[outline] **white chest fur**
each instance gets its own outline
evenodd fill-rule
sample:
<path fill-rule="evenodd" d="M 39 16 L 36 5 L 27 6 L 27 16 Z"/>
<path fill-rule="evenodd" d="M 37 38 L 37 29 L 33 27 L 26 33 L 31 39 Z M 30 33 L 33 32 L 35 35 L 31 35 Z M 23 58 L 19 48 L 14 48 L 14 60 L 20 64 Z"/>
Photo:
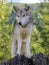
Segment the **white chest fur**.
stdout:
<path fill-rule="evenodd" d="M 14 29 L 14 34 L 17 38 L 20 37 L 24 40 L 25 38 L 26 40 L 27 36 L 29 36 L 32 30 L 32 24 L 29 23 L 27 27 L 24 27 L 26 28 L 19 26 L 21 25 L 16 25 L 16 27 Z"/>

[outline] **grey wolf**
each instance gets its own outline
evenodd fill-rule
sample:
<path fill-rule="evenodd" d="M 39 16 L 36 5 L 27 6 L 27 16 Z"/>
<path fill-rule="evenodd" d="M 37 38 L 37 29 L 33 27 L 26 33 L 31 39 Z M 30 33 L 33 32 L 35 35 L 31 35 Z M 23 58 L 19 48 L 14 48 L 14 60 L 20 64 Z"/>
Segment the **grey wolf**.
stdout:
<path fill-rule="evenodd" d="M 11 55 L 12 57 L 16 56 L 16 54 L 21 55 L 21 52 L 23 52 L 24 54 L 26 53 L 26 57 L 30 58 L 31 57 L 31 53 L 30 53 L 30 35 L 32 31 L 32 15 L 30 10 L 30 6 L 27 5 L 26 6 L 20 6 L 21 7 L 13 6 L 14 12 L 15 13 L 15 22 L 14 21 L 13 32 L 11 33 Z M 25 52 L 25 53 L 24 52 Z"/>

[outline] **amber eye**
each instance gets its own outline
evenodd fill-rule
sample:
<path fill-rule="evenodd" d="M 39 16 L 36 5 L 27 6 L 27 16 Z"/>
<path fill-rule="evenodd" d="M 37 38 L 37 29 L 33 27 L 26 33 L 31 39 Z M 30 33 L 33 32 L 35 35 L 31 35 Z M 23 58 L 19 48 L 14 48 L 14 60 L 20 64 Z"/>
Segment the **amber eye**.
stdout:
<path fill-rule="evenodd" d="M 25 15 L 22 16 L 25 17 Z"/>

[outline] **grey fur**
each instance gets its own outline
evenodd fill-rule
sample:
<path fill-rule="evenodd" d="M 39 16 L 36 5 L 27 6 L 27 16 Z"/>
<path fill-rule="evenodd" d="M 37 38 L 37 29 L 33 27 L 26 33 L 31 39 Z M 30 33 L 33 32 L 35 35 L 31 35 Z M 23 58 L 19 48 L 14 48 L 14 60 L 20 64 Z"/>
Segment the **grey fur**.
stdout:
<path fill-rule="evenodd" d="M 25 43 L 25 47 L 24 47 L 26 52 L 26 56 L 30 58 L 31 57 L 30 50 L 30 36 L 32 29 L 32 16 L 30 10 L 31 9 L 27 6 L 28 7 L 23 6 L 25 7 L 21 6 L 23 7 L 18 7 L 14 6 L 15 20 L 13 28 L 13 32 L 11 34 L 11 56 L 13 57 L 17 55 L 15 54 L 19 54 L 20 56 L 21 52 L 21 47 L 23 47 Z M 23 48 L 22 49 L 24 52 Z M 21 21 L 21 25 L 20 23 Z M 17 41 L 17 42 L 16 43 L 16 41 Z M 16 51 L 16 49 L 17 49 L 17 50 Z"/>

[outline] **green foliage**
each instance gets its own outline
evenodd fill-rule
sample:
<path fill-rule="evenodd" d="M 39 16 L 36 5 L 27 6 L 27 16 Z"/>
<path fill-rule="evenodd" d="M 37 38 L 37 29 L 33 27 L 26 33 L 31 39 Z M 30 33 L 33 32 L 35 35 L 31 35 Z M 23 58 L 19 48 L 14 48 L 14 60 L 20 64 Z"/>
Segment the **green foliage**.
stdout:
<path fill-rule="evenodd" d="M 8 17 L 10 14 L 12 8 L 11 5 L 8 5 L 7 7 L 6 2 L 2 3 L 1 2 L 0 9 L 0 61 L 1 61 L 5 59 L 10 58 L 10 45 L 9 41 L 10 37 L 9 32 L 11 30 L 11 26 L 10 26 L 6 24 L 9 19 Z"/>
<path fill-rule="evenodd" d="M 35 8 L 36 7 L 33 13 L 34 15 L 33 22 L 35 22 L 35 23 L 32 34 L 31 41 L 31 51 L 33 55 L 32 49 L 33 50 L 35 54 L 35 52 L 40 52 L 44 53 L 49 56 L 49 11 L 48 13 L 49 9 L 49 3 L 44 3 L 46 2 L 40 4 L 36 4 Z"/>
<path fill-rule="evenodd" d="M 49 3 L 39 3 L 41 4 L 36 4 L 30 5 L 32 8 L 33 22 L 32 20 L 33 24 L 34 22 L 33 29 L 31 37 L 31 43 L 30 47 L 31 51 L 31 54 L 34 54 L 36 52 L 41 52 L 47 55 L 49 55 Z M 2 61 L 6 59 L 9 59 L 11 57 L 10 54 L 10 34 L 9 33 L 11 32 L 13 24 L 10 25 L 6 24 L 8 22 L 9 18 L 12 8 L 12 4 L 7 5 L 6 3 L 2 3 L 1 5 L 0 3 L 0 61 Z M 19 3 L 19 5 L 20 5 L 20 4 Z"/>

